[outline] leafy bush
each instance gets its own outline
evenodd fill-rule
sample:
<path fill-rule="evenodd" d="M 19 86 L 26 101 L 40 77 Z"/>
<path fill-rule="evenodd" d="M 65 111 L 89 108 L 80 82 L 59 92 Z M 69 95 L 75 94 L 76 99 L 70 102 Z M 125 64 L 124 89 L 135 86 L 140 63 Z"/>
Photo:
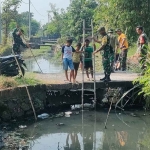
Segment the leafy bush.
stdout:
<path fill-rule="evenodd" d="M 4 45 L 6 46 L 2 45 L 0 47 L 0 55 L 4 56 L 9 55 L 10 55 L 12 51 L 12 47 L 9 45 Z"/>
<path fill-rule="evenodd" d="M 147 51 L 149 51 L 147 56 L 146 65 L 147 67 L 145 71 L 143 76 L 141 76 L 134 81 L 135 84 L 139 84 L 142 85 L 142 91 L 138 94 L 144 93 L 145 99 L 146 99 L 146 103 L 147 107 L 150 107 L 150 50 Z"/>

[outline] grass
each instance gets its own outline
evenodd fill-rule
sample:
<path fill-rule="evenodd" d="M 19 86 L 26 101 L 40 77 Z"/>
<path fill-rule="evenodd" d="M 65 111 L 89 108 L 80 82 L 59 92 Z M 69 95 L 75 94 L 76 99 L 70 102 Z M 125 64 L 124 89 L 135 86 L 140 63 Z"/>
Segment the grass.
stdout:
<path fill-rule="evenodd" d="M 40 56 L 48 53 L 51 52 L 51 48 L 46 46 L 41 46 L 40 49 L 31 49 L 35 57 L 36 56 Z M 25 50 L 22 54 L 24 59 L 31 57 L 33 57 L 32 53 L 31 53 L 30 49 Z"/>
<path fill-rule="evenodd" d="M 0 45 L 0 55 L 4 56 L 9 55 L 10 55 L 12 51 L 12 47 L 9 45 L 3 46 L 5 45 Z"/>
<path fill-rule="evenodd" d="M 0 89 L 13 88 L 17 87 L 17 86 L 32 85 L 41 84 L 41 81 L 38 80 L 34 78 L 34 74 L 30 73 L 29 73 L 27 74 L 26 74 L 24 78 L 21 78 L 17 76 L 16 77 L 12 77 L 0 76 Z"/>

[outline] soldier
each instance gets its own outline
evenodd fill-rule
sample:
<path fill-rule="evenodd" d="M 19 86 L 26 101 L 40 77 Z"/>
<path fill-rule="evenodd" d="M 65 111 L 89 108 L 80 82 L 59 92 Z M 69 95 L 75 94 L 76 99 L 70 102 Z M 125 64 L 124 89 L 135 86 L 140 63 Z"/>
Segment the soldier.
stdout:
<path fill-rule="evenodd" d="M 144 72 L 145 68 L 145 64 L 147 55 L 148 41 L 147 35 L 145 34 L 142 26 L 138 26 L 136 27 L 136 31 L 139 35 L 138 42 L 137 41 L 138 47 L 138 52 L 141 58 L 140 60 L 141 66 L 141 70 L 142 68 Z"/>
<path fill-rule="evenodd" d="M 18 26 L 16 29 L 15 28 L 12 34 L 13 38 L 13 52 L 16 54 L 20 54 L 21 53 L 20 48 L 21 44 L 24 48 L 30 47 L 28 46 L 30 45 L 23 43 L 21 36 L 22 34 L 23 36 L 24 32 L 21 28 L 20 30 Z"/>
<path fill-rule="evenodd" d="M 121 62 L 121 69 L 122 71 L 126 71 L 126 64 L 128 49 L 128 42 L 125 34 L 122 33 L 121 29 L 117 29 L 116 32 L 119 36 L 118 37 L 119 48 L 121 49 L 121 55 L 120 53 L 121 58 L 120 56 Z"/>
<path fill-rule="evenodd" d="M 105 75 L 106 76 L 102 79 L 99 80 L 107 82 L 111 81 L 110 76 L 111 73 L 110 60 L 109 58 L 111 49 L 110 44 L 110 39 L 108 35 L 107 35 L 104 27 L 102 27 L 98 30 L 102 37 L 101 43 L 102 45 L 99 49 L 93 52 L 93 54 L 97 54 L 96 53 L 103 50 L 102 59 L 103 66 Z"/>
<path fill-rule="evenodd" d="M 118 43 L 117 38 L 113 33 L 113 29 L 111 29 L 108 31 L 108 35 L 110 38 L 110 44 L 112 47 L 113 51 L 110 52 L 110 56 L 109 59 L 110 57 L 110 62 L 112 74 L 114 71 L 114 61 L 116 53 L 116 46 L 118 46 Z"/>

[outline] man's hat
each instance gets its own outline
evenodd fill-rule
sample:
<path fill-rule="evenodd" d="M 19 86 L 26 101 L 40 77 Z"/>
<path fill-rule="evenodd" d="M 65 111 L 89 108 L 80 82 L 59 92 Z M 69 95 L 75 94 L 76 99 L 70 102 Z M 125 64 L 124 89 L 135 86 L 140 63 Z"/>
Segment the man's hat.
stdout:
<path fill-rule="evenodd" d="M 21 31 L 23 35 L 24 34 L 24 30 L 22 29 L 20 29 L 20 33 Z"/>
<path fill-rule="evenodd" d="M 100 32 L 101 31 L 105 31 L 105 27 L 101 27 L 97 30 Z"/>
<path fill-rule="evenodd" d="M 119 29 L 114 30 L 117 32 L 121 32 L 121 29 L 117 28 Z"/>
<path fill-rule="evenodd" d="M 109 33 L 113 33 L 113 29 L 109 29 L 108 32 Z"/>

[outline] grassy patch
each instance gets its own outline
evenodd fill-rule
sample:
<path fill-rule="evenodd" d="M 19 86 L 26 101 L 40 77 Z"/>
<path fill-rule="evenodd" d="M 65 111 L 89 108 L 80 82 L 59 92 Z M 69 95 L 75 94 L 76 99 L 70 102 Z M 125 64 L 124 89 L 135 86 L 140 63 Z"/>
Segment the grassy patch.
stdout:
<path fill-rule="evenodd" d="M 36 56 L 40 56 L 48 53 L 51 52 L 51 48 L 46 46 L 41 46 L 40 49 L 31 49 L 35 57 Z M 30 49 L 25 50 L 22 54 L 24 59 L 31 57 L 33 57 L 32 53 L 31 53 Z"/>
<path fill-rule="evenodd" d="M 9 45 L 3 46 L 5 45 L 0 45 L 0 55 L 4 56 L 9 55 L 10 55 L 12 51 L 12 47 Z"/>
<path fill-rule="evenodd" d="M 130 57 L 134 55 L 136 53 L 137 49 L 137 44 L 135 43 L 129 47 L 128 53 L 128 57 Z"/>
<path fill-rule="evenodd" d="M 17 76 L 16 77 L 12 77 L 0 76 L 0 89 L 11 88 L 11 87 L 13 88 L 19 86 L 30 85 L 34 85 L 42 83 L 38 80 L 34 78 L 34 74 L 30 73 L 29 73 L 23 78 L 21 78 Z"/>

